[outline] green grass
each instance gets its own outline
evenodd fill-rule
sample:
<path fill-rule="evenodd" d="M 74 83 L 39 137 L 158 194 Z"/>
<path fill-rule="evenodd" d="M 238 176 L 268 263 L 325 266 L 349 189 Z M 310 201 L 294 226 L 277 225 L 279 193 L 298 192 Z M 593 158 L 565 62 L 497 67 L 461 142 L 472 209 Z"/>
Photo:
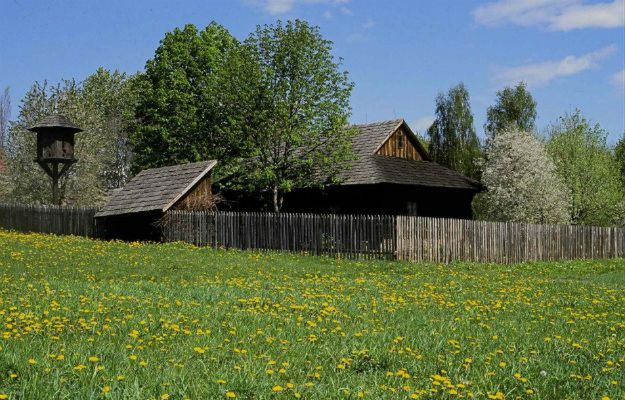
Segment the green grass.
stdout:
<path fill-rule="evenodd" d="M 71 398 L 190 399 L 226 398 L 228 394 L 244 399 L 300 398 L 307 399 L 360 398 L 481 398 L 580 399 L 625 399 L 625 264 L 623 260 L 538 263 L 511 266 L 458 263 L 443 265 L 350 261 L 292 255 L 201 249 L 180 244 L 150 245 L 100 242 L 77 238 L 0 232 L 0 393 L 15 399 Z"/>

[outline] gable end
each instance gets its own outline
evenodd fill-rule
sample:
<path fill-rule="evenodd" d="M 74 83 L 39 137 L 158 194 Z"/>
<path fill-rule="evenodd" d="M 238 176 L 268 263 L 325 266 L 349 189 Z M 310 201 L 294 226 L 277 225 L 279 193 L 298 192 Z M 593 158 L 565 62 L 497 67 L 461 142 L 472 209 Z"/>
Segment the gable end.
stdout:
<path fill-rule="evenodd" d="M 381 145 L 374 154 L 395 157 L 411 160 L 430 160 L 429 156 L 414 134 L 410 129 L 405 122 L 402 122 L 395 130 Z"/>

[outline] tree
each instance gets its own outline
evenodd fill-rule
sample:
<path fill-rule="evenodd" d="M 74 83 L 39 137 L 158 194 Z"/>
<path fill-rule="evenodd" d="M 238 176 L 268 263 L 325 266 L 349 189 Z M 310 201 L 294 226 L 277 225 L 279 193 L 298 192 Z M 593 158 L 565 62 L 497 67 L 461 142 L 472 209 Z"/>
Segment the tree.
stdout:
<path fill-rule="evenodd" d="M 515 130 L 501 131 L 491 142 L 487 148 L 482 180 L 488 191 L 478 196 L 473 204 L 480 218 L 501 221 L 507 221 L 533 223 L 568 223 L 568 215 L 567 189 L 556 173 L 556 168 L 543 145 L 532 133 Z"/>
<path fill-rule="evenodd" d="M 11 111 L 11 101 L 10 94 L 8 86 L 0 97 L 0 150 L 5 146 L 8 129 Z"/>
<path fill-rule="evenodd" d="M 429 151 L 435 162 L 473 178 L 479 178 L 478 161 L 481 155 L 480 143 L 475 131 L 468 92 L 464 85 L 461 83 L 448 91 L 447 95 L 440 93 L 436 99 L 436 118 L 427 132 L 430 138 Z"/>
<path fill-rule="evenodd" d="M 129 135 L 136 129 L 135 110 L 138 100 L 138 84 L 136 76 L 129 76 L 118 71 L 110 72 L 101 68 L 85 79 L 81 86 L 81 106 L 90 111 L 92 119 L 90 125 L 85 125 L 91 135 L 91 139 L 99 141 L 100 174 L 104 187 L 108 190 L 122 187 L 131 177 L 131 170 L 132 154 L 129 143 Z"/>
<path fill-rule="evenodd" d="M 236 149 L 226 157 L 233 160 L 228 169 L 233 172 L 223 182 L 225 186 L 255 191 L 264 190 L 272 194 L 273 210 L 278 212 L 283 204 L 284 194 L 295 188 L 318 186 L 335 179 L 352 157 L 351 144 L 354 130 L 347 127 L 350 113 L 349 99 L 353 85 L 348 79 L 347 73 L 341 69 L 341 60 L 335 60 L 332 54 L 332 42 L 324 39 L 317 28 L 297 19 L 284 24 L 279 21 L 274 25 L 258 26 L 240 48 L 230 54 L 218 77 L 217 88 L 212 95 L 219 121 L 216 129 L 223 148 Z M 231 113 L 233 107 L 239 112 Z"/>
<path fill-rule="evenodd" d="M 0 199 L 5 199 L 11 190 L 10 181 L 6 164 L 6 156 L 5 151 L 6 139 L 8 131 L 10 117 L 11 107 L 9 88 L 7 87 L 0 98 Z"/>
<path fill-rule="evenodd" d="M 565 114 L 557 125 L 550 127 L 548 134 L 547 148 L 556 165 L 558 174 L 565 183 L 571 195 L 570 219 L 574 224 L 597 225 L 613 225 L 622 222 L 624 206 L 624 193 L 618 165 L 614 156 L 606 141 L 607 133 L 596 123 L 593 127 L 582 115 L 578 109 L 574 114 Z"/>
<path fill-rule="evenodd" d="M 191 24 L 166 34 L 156 51 L 154 57 L 147 61 L 144 73 L 140 74 L 138 81 L 140 96 L 137 108 L 138 125 L 131 138 L 135 158 L 134 163 L 135 169 L 168 165 L 205 160 L 214 157 L 213 151 L 214 111 L 211 106 L 211 91 L 216 70 L 220 67 L 227 52 L 237 46 L 237 40 L 223 27 L 213 22 L 201 31 Z"/>
<path fill-rule="evenodd" d="M 517 129 L 521 131 L 533 132 L 535 128 L 535 121 L 537 116 L 536 103 L 524 82 L 520 82 L 514 88 L 510 87 L 506 87 L 502 90 L 497 92 L 495 104 L 487 108 L 487 119 L 484 128 L 487 135 L 490 139 L 500 132 L 510 129 Z"/>
<path fill-rule="evenodd" d="M 26 130 L 45 115 L 55 112 L 63 114 L 85 130 L 76 135 L 75 153 L 79 160 L 60 181 L 62 203 L 73 205 L 97 206 L 105 200 L 107 190 L 124 184 L 128 178 L 129 156 L 124 138 L 133 126 L 136 97 L 132 79 L 121 73 L 100 69 L 83 82 L 66 80 L 55 86 L 50 86 L 46 83 L 35 83 L 22 99 L 18 119 L 11 124 L 7 143 L 7 170 L 12 190 L 6 195 L 10 201 L 45 204 L 50 202 L 50 179 L 33 160 L 36 153 L 36 135 Z"/>
<path fill-rule="evenodd" d="M 615 156 L 618 164 L 620 168 L 621 173 L 624 184 L 625 184 L 625 133 L 624 131 L 623 135 L 617 143 L 615 147 Z"/>

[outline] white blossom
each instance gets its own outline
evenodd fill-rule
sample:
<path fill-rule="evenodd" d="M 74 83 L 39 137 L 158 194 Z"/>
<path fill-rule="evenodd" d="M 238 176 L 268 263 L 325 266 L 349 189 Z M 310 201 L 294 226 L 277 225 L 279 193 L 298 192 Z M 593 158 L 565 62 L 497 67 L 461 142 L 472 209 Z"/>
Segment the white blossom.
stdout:
<path fill-rule="evenodd" d="M 489 145 L 486 151 L 482 180 L 488 190 L 482 197 L 483 208 L 487 218 L 502 221 L 509 221 L 533 223 L 569 223 L 567 188 L 556 174 L 556 169 L 543 144 L 531 133 L 514 130 L 509 130 L 498 135 Z"/>

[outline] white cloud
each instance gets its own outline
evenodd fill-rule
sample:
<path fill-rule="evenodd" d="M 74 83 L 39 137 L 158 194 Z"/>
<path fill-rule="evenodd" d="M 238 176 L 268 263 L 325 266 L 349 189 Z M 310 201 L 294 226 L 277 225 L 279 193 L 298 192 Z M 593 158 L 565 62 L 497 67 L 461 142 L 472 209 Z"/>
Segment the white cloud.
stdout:
<path fill-rule="evenodd" d="M 340 10 L 343 15 L 352 15 L 352 13 L 351 9 L 345 6 L 341 6 L 343 7 L 340 7 Z"/>
<path fill-rule="evenodd" d="M 598 67 L 598 61 L 607 57 L 615 51 L 616 47 L 613 45 L 578 57 L 571 55 L 566 57 L 561 60 L 538 63 L 502 69 L 494 77 L 496 83 L 509 85 L 524 81 L 530 86 L 544 86 L 552 80 L 561 77 L 571 76 L 582 72 L 591 69 Z"/>
<path fill-rule="evenodd" d="M 541 25 L 551 30 L 566 31 L 587 28 L 613 28 L 625 26 L 625 0 L 615 0 L 591 4 L 584 4 L 582 0 L 499 0 L 481 6 L 472 11 L 476 22 L 484 25 L 493 26 L 508 24 L 514 24 L 522 26 Z"/>
<path fill-rule="evenodd" d="M 625 90 L 625 68 L 611 75 L 611 81 L 621 92 L 621 94 L 623 94 Z"/>
<path fill-rule="evenodd" d="M 362 28 L 366 30 L 375 27 L 376 23 L 370 17 L 362 26 Z"/>
<path fill-rule="evenodd" d="M 417 119 L 409 126 L 414 130 L 412 131 L 418 132 L 422 134 L 426 132 L 429 127 L 431 126 L 435 119 L 435 116 L 429 115 L 428 116 L 424 116 Z"/>
<path fill-rule="evenodd" d="M 350 42 L 354 43 L 355 42 L 364 42 L 367 40 L 367 36 L 364 34 L 359 32 L 355 32 L 350 34 L 347 36 L 347 41 Z"/>
<path fill-rule="evenodd" d="M 261 8 L 268 13 L 272 15 L 279 15 L 286 14 L 294 10 L 297 5 L 307 5 L 322 4 L 334 6 L 341 6 L 341 12 L 345 13 L 345 10 L 350 11 L 345 6 L 350 0 L 248 0 L 247 3 Z"/>
<path fill-rule="evenodd" d="M 294 5 L 294 0 L 266 0 L 264 6 L 265 10 L 270 14 L 274 15 L 287 13 L 287 12 L 291 11 Z"/>

